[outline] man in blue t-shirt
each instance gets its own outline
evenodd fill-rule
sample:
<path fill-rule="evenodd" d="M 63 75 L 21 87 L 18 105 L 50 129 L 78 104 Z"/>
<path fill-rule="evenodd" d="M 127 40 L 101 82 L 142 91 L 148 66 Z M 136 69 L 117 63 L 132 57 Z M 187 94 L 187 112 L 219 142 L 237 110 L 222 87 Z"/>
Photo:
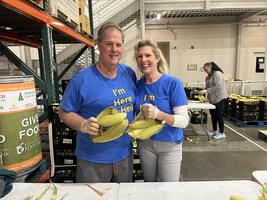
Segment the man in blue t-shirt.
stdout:
<path fill-rule="evenodd" d="M 132 178 L 132 171 L 133 167 L 132 160 L 132 150 L 131 139 L 128 134 L 124 134 L 117 139 L 109 142 L 101 143 L 93 143 L 91 139 L 99 130 L 99 126 L 96 118 L 99 113 L 107 107 L 112 106 L 121 111 L 127 113 L 129 123 L 133 120 L 134 116 L 133 106 L 135 102 L 136 76 L 133 70 L 129 67 L 119 63 L 121 56 L 123 40 L 124 38 L 122 30 L 114 23 L 108 22 L 101 26 L 98 32 L 98 48 L 100 52 L 99 61 L 91 66 L 82 70 L 73 76 L 66 89 L 60 105 L 59 113 L 61 120 L 71 128 L 78 131 L 77 137 L 76 148 L 75 152 L 77 157 L 77 163 L 76 182 L 109 182 L 113 180 L 116 182 L 130 182 Z"/>

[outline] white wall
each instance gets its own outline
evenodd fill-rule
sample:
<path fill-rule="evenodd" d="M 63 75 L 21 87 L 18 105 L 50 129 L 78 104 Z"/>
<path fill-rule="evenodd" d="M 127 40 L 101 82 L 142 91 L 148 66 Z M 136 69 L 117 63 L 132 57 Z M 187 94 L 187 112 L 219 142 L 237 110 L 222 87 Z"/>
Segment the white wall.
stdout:
<path fill-rule="evenodd" d="M 12 52 L 24 62 L 25 62 L 25 59 L 24 46 L 11 46 L 9 47 L 8 47 Z"/>
<path fill-rule="evenodd" d="M 121 62 L 122 63 L 126 64 L 132 67 L 136 73 L 139 78 L 141 75 L 140 71 L 138 70 L 134 56 L 134 47 L 137 42 L 140 41 L 140 34 L 137 26 L 136 24 L 124 31 L 125 36 L 125 40 L 123 48 L 123 53 L 122 57 Z"/>
<path fill-rule="evenodd" d="M 170 41 L 170 74 L 178 77 L 184 82 L 203 82 L 206 75 L 205 73 L 201 71 L 201 68 L 205 62 L 212 61 L 216 62 L 220 67 L 224 70 L 225 74 L 234 74 L 235 54 L 235 46 L 236 42 L 235 35 L 236 30 L 235 26 L 231 25 L 202 25 L 200 26 L 184 26 L 176 27 L 172 29 L 164 30 L 148 30 L 146 33 L 147 38 L 151 38 L 156 41 Z M 188 70 L 187 68 L 188 64 L 197 64 L 197 70 Z"/>
<path fill-rule="evenodd" d="M 237 75 L 240 79 L 245 80 L 260 80 L 258 81 L 264 80 L 264 73 L 257 73 L 255 72 L 256 66 L 256 56 L 265 56 L 266 43 L 267 33 L 267 27 L 242 27 L 241 38 L 241 47 L 240 64 L 237 68 L 239 72 Z M 266 60 L 265 63 L 267 62 Z"/>
<path fill-rule="evenodd" d="M 221 25 L 199 25 L 177 26 L 170 28 L 155 26 L 157 27 L 146 27 L 146 38 L 150 38 L 157 42 L 159 41 L 170 42 L 170 74 L 180 78 L 184 82 L 203 82 L 206 74 L 200 70 L 205 62 L 212 61 L 216 62 L 224 71 L 226 76 L 232 78 L 236 78 L 244 80 L 264 80 L 264 74 L 255 73 L 255 55 L 261 55 L 265 53 L 266 38 L 267 34 L 266 27 L 243 27 L 240 35 L 241 39 L 240 64 L 237 67 L 239 73 L 235 75 L 236 67 L 236 61 L 237 31 L 237 25 L 231 24 L 227 25 L 225 24 Z M 124 53 L 122 61 L 127 64 L 133 66 L 136 70 L 136 64 L 133 58 L 133 47 L 141 37 L 139 32 L 132 29 L 125 32 L 126 38 L 124 48 Z M 187 64 L 197 64 L 197 70 L 187 70 Z"/>

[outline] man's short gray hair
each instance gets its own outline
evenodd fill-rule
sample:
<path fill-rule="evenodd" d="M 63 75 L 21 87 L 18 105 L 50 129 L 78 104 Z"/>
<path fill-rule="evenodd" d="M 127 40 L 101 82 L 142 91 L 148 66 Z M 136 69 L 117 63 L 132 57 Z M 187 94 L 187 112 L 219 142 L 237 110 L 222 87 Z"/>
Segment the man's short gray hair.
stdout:
<path fill-rule="evenodd" d="M 116 23 L 112 22 L 106 22 L 99 28 L 98 33 L 97 43 L 101 42 L 103 40 L 103 36 L 106 30 L 110 28 L 114 28 L 118 30 L 121 33 L 122 37 L 122 42 L 124 42 L 124 34 L 121 28 Z"/>

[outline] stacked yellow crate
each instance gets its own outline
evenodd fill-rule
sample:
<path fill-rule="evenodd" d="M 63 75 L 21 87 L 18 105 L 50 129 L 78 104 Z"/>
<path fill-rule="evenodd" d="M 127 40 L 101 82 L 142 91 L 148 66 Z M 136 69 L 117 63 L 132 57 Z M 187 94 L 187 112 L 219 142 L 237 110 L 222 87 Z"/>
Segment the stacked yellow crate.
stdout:
<path fill-rule="evenodd" d="M 88 1 L 86 0 L 79 0 L 79 20 L 80 24 L 79 25 L 80 29 L 80 33 L 87 36 L 91 34 L 90 26 L 89 13 Z"/>

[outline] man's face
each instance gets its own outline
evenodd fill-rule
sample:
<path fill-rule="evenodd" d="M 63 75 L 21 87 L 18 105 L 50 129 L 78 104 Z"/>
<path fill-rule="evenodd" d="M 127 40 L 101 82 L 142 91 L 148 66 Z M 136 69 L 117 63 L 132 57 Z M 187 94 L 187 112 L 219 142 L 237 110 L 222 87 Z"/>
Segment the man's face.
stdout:
<path fill-rule="evenodd" d="M 107 67 L 109 67 L 114 66 L 118 64 L 121 58 L 122 50 L 122 35 L 120 31 L 115 28 L 111 28 L 113 27 L 106 29 L 103 35 L 103 37 L 102 41 L 99 42 L 98 47 L 98 48 L 100 52 L 99 61 Z"/>

